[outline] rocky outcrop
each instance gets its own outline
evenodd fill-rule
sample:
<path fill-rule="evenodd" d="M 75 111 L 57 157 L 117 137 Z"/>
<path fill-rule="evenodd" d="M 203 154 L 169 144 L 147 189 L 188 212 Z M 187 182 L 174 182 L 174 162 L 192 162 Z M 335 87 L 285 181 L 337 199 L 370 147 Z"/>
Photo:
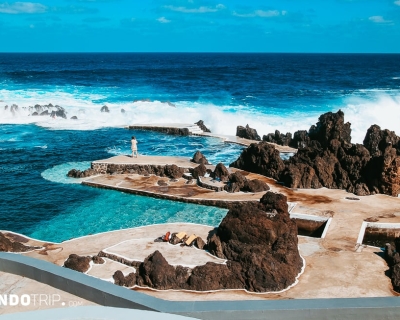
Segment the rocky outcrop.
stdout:
<path fill-rule="evenodd" d="M 207 159 L 206 158 L 200 151 L 196 151 L 195 155 L 194 153 L 192 160 L 191 158 L 191 161 L 198 164 L 202 164 L 207 165 L 209 164 Z"/>
<path fill-rule="evenodd" d="M 14 253 L 21 252 L 25 252 L 30 251 L 36 249 L 38 249 L 38 247 L 27 246 L 17 241 L 13 241 L 5 236 L 4 234 L 0 232 L 0 252 L 16 252 Z"/>
<path fill-rule="evenodd" d="M 257 144 L 252 144 L 246 149 L 242 153 L 238 159 L 229 166 L 237 168 L 247 171 L 264 175 L 279 180 L 281 172 L 285 169 L 285 165 L 283 161 L 280 157 L 280 154 L 278 150 L 276 150 L 274 146 L 266 142 L 261 142 Z"/>
<path fill-rule="evenodd" d="M 90 168 L 83 171 L 82 171 L 75 169 L 71 169 L 67 174 L 68 177 L 77 178 L 82 178 L 89 177 L 96 174 L 95 170 L 94 170 Z"/>
<path fill-rule="evenodd" d="M 273 143 L 284 146 L 288 146 L 291 143 L 292 139 L 292 134 L 290 133 L 286 133 L 286 135 L 285 135 L 279 132 L 281 131 L 276 130 L 275 133 L 270 133 L 266 135 L 264 135 L 262 140 L 271 143 Z"/>
<path fill-rule="evenodd" d="M 88 271 L 90 267 L 90 265 L 91 257 L 85 256 L 79 256 L 75 254 L 71 254 L 68 259 L 64 262 L 64 267 L 80 272 L 84 273 Z"/>
<path fill-rule="evenodd" d="M 113 276 L 114 282 L 117 285 L 127 287 L 132 287 L 136 285 L 136 274 L 133 272 L 129 274 L 126 276 L 122 273 L 123 272 L 119 270 L 115 272 Z"/>
<path fill-rule="evenodd" d="M 300 131 L 296 131 L 293 136 L 293 139 L 290 141 L 289 146 L 297 149 L 300 148 L 304 148 L 308 146 L 310 142 L 310 139 L 306 130 L 298 130 Z"/>
<path fill-rule="evenodd" d="M 103 114 L 103 112 L 108 113 L 110 112 L 108 106 L 104 105 L 100 110 Z"/>
<path fill-rule="evenodd" d="M 231 174 L 230 174 L 228 178 L 229 180 L 224 189 L 228 192 L 232 192 L 232 193 L 241 191 L 246 192 L 259 192 L 266 191 L 270 190 L 270 187 L 264 182 L 258 179 L 249 180 L 239 172 L 237 171 Z"/>
<path fill-rule="evenodd" d="M 204 120 L 200 120 L 194 124 L 198 125 L 203 132 L 207 132 L 211 133 L 211 132 L 205 125 L 203 121 Z"/>
<path fill-rule="evenodd" d="M 160 132 L 173 135 L 188 136 L 190 133 L 188 128 L 165 127 L 160 127 L 156 126 L 152 127 L 148 126 L 143 126 L 138 125 L 134 126 L 129 126 L 129 129 L 138 130 L 153 131 Z"/>
<path fill-rule="evenodd" d="M 181 289 L 203 291 L 226 289 L 244 289 L 255 292 L 279 291 L 294 283 L 296 278 L 301 270 L 303 263 L 298 251 L 297 240 L 297 228 L 295 222 L 290 219 L 286 196 L 269 192 L 257 203 L 238 204 L 231 208 L 217 229 L 209 236 L 207 246 L 209 252 L 223 259 L 227 259 L 226 264 L 209 263 L 190 269 L 180 266 L 175 267 L 170 265 L 158 250 L 149 256 L 139 266 L 136 276 L 136 284 L 162 290 L 173 289 Z M 123 274 L 114 275 L 115 282 L 123 283 Z"/>
<path fill-rule="evenodd" d="M 400 138 L 395 133 L 388 130 L 382 130 L 375 124 L 368 129 L 363 145 L 351 143 L 351 132 L 350 123 L 345 123 L 343 112 L 339 110 L 336 114 L 330 112 L 320 116 L 317 124 L 311 127 L 308 132 L 297 131 L 293 139 L 299 148 L 296 154 L 287 160 L 281 160 L 278 151 L 271 145 L 265 143 L 251 144 L 231 166 L 270 177 L 282 182 L 290 188 L 318 188 L 323 187 L 335 189 L 343 189 L 358 195 L 366 195 L 378 193 L 382 193 L 396 197 L 400 192 Z"/>
<path fill-rule="evenodd" d="M 249 127 L 249 125 L 246 125 L 246 127 L 241 126 L 237 126 L 236 136 L 247 139 L 252 140 L 260 141 L 261 139 L 256 130 L 252 128 Z"/>
<path fill-rule="evenodd" d="M 204 164 L 200 164 L 200 165 L 194 168 L 192 172 L 192 174 L 193 178 L 198 179 L 199 177 L 203 177 L 206 174 L 207 170 Z"/>
<path fill-rule="evenodd" d="M 218 163 L 215 168 L 214 173 L 213 171 L 212 176 L 214 179 L 218 179 L 223 182 L 228 181 L 229 173 L 229 172 L 225 166 L 221 163 Z"/>
<path fill-rule="evenodd" d="M 98 256 L 93 256 L 92 259 L 93 263 L 96 264 L 104 264 L 105 262 L 106 261 L 102 258 Z"/>
<path fill-rule="evenodd" d="M 396 238 L 394 242 L 395 243 L 387 243 L 385 246 L 385 259 L 390 269 L 389 274 L 390 277 L 392 282 L 393 288 L 395 291 L 400 293 L 400 238 Z"/>
<path fill-rule="evenodd" d="M 164 174 L 168 177 L 172 179 L 177 179 L 181 178 L 184 172 L 184 169 L 177 166 L 178 165 L 173 164 L 171 165 L 166 165 L 164 170 Z"/>

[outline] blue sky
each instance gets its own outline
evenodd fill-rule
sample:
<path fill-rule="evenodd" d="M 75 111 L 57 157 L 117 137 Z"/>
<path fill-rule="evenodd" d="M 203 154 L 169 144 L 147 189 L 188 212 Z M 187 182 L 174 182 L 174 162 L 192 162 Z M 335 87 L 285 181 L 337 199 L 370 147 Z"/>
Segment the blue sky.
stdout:
<path fill-rule="evenodd" d="M 272 1 L 252 0 L 241 1 L 235 0 L 54 0 L 36 0 L 39 2 L 5 2 L 0 0 L 0 52 L 127 52 L 311 52 L 400 52 L 400 0 L 276 0 Z"/>

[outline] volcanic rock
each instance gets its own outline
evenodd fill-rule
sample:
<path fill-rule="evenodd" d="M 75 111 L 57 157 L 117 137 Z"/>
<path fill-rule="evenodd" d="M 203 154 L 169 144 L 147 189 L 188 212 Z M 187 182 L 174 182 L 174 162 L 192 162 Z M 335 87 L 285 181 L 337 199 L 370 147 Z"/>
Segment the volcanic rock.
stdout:
<path fill-rule="evenodd" d="M 33 250 L 39 248 L 37 247 L 25 246 L 25 245 L 19 242 L 15 241 L 13 241 L 8 238 L 2 233 L 0 231 L 0 252 L 25 252 Z"/>
<path fill-rule="evenodd" d="M 77 116 L 73 116 L 69 119 L 76 120 L 78 119 Z"/>
<path fill-rule="evenodd" d="M 190 270 L 181 266 L 175 268 L 168 263 L 159 251 L 156 251 L 145 259 L 138 267 L 136 277 L 136 283 L 140 286 L 148 286 L 152 288 L 164 290 L 169 289 L 181 289 L 201 291 L 224 289 L 244 289 L 255 292 L 277 291 L 286 288 L 294 282 L 302 268 L 303 262 L 298 252 L 297 239 L 297 228 L 295 222 L 291 220 L 288 211 L 287 199 L 283 195 L 267 192 L 261 199 L 259 203 L 243 203 L 234 205 L 229 211 L 217 229 L 210 233 L 207 245 L 209 252 L 223 259 L 227 259 L 226 264 L 208 263 Z M 114 278 L 116 283 L 121 284 L 124 280 L 122 273 L 115 273 Z M 199 246 L 200 238 L 196 238 L 195 245 Z"/>
<path fill-rule="evenodd" d="M 241 126 L 237 126 L 237 129 L 236 136 L 247 139 L 252 140 L 260 141 L 261 139 L 256 130 L 257 129 L 250 128 L 248 124 L 247 123 L 246 127 Z"/>
<path fill-rule="evenodd" d="M 200 120 L 194 124 L 198 125 L 203 132 L 207 132 L 211 133 L 211 132 L 205 125 L 203 121 L 204 120 Z"/>
<path fill-rule="evenodd" d="M 138 270 L 137 279 L 137 284 L 140 286 L 148 286 L 152 288 L 161 290 L 165 290 L 182 287 L 186 281 L 189 275 L 186 270 L 186 277 L 184 273 L 185 268 L 181 267 L 178 271 L 179 271 L 179 277 L 177 277 L 177 273 L 174 267 L 168 264 L 168 263 L 159 251 L 155 251 L 155 252 L 146 258 L 143 263 L 141 263 Z"/>
<path fill-rule="evenodd" d="M 311 127 L 308 133 L 304 131 L 297 131 L 294 136 L 291 145 L 299 148 L 296 154 L 289 159 L 282 161 L 279 156 L 279 152 L 271 145 L 263 143 L 253 144 L 243 151 L 239 158 L 229 166 L 252 172 L 259 173 L 283 182 L 287 186 L 291 188 L 318 188 L 323 187 L 337 189 L 344 189 L 357 195 L 366 195 L 382 193 L 397 197 L 400 192 L 400 139 L 394 132 L 387 130 L 382 130 L 376 125 L 371 126 L 368 130 L 363 144 L 351 144 L 351 132 L 350 123 L 344 123 L 344 113 L 340 110 L 336 113 L 329 112 L 320 116 L 317 124 Z"/>
<path fill-rule="evenodd" d="M 117 285 L 127 287 L 131 287 L 135 286 L 136 282 L 136 274 L 132 272 L 126 276 L 122 273 L 123 272 L 119 270 L 115 272 L 113 276 L 114 282 Z"/>
<path fill-rule="evenodd" d="M 194 241 L 194 245 L 199 249 L 203 250 L 206 245 L 206 244 L 201 237 L 197 237 Z"/>
<path fill-rule="evenodd" d="M 264 135 L 262 140 L 268 142 L 273 143 L 284 146 L 288 146 L 291 142 L 292 138 L 292 134 L 290 133 L 286 133 L 286 135 L 282 134 L 277 130 L 276 129 L 275 133 L 270 133 L 266 135 Z"/>
<path fill-rule="evenodd" d="M 89 270 L 91 258 L 86 256 L 79 256 L 75 254 L 71 254 L 68 259 L 64 262 L 64 267 L 77 271 L 84 273 Z"/>
<path fill-rule="evenodd" d="M 214 173 L 213 171 L 213 176 L 214 178 L 218 178 L 221 181 L 228 181 L 229 173 L 229 172 L 225 166 L 221 163 L 218 163 L 215 168 Z"/>
<path fill-rule="evenodd" d="M 293 136 L 293 139 L 290 141 L 289 146 L 295 148 L 304 148 L 308 146 L 310 142 L 310 138 L 308 136 L 308 132 L 305 130 L 298 130 L 300 131 L 296 131 Z"/>
<path fill-rule="evenodd" d="M 90 168 L 83 171 L 82 171 L 75 169 L 71 169 L 67 174 L 68 177 L 77 178 L 84 178 L 89 177 L 96 174 L 96 171 L 93 169 Z"/>
<path fill-rule="evenodd" d="M 49 115 L 49 111 L 47 110 L 43 111 L 41 114 L 40 112 L 40 116 L 42 116 Z"/>
<path fill-rule="evenodd" d="M 231 193 L 242 191 L 240 190 L 244 187 L 246 179 L 239 171 L 233 173 L 228 176 L 228 182 L 225 186 L 224 189 L 228 192 L 233 192 Z"/>
<path fill-rule="evenodd" d="M 109 113 L 109 109 L 108 106 L 104 105 L 100 110 L 102 112 L 104 112 Z"/>
<path fill-rule="evenodd" d="M 196 151 L 196 152 L 191 160 L 193 162 L 198 164 L 202 164 L 207 165 L 209 164 L 206 158 L 200 151 Z"/>
<path fill-rule="evenodd" d="M 206 168 L 204 164 L 200 164 L 200 165 L 194 168 L 192 174 L 193 178 L 198 179 L 199 177 L 203 177 L 206 173 Z"/>
<path fill-rule="evenodd" d="M 93 263 L 96 264 L 104 264 L 105 262 L 106 261 L 102 258 L 98 256 L 93 256 L 92 259 Z"/>
<path fill-rule="evenodd" d="M 36 112 L 34 112 L 30 115 L 33 116 L 37 116 L 40 115 Z"/>
<path fill-rule="evenodd" d="M 270 190 L 270 188 L 265 182 L 258 179 L 248 180 L 247 178 L 242 189 L 242 191 L 247 192 L 251 192 L 253 193 L 266 191 Z"/>
<path fill-rule="evenodd" d="M 260 174 L 273 178 L 278 180 L 281 173 L 285 168 L 285 165 L 283 161 L 280 157 L 279 152 L 274 146 L 268 143 L 264 142 L 257 143 L 259 144 L 254 143 L 244 150 L 238 159 L 229 166 L 239 168 L 243 170 Z"/>
<path fill-rule="evenodd" d="M 173 164 L 171 165 L 166 165 L 164 169 L 164 172 L 166 176 L 171 178 L 173 179 L 177 179 L 182 177 L 184 172 L 184 169 L 177 166 L 178 165 Z"/>

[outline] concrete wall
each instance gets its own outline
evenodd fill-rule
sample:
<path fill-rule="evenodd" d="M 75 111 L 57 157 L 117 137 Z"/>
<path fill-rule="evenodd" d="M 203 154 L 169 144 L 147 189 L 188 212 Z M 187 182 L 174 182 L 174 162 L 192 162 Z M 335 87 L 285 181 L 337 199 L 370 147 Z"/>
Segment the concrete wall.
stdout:
<path fill-rule="evenodd" d="M 21 255 L 9 253 L 0 253 L 0 271 L 20 275 L 49 285 L 64 291 L 105 306 L 118 307 L 162 312 L 183 315 L 200 319 L 219 319 L 223 320 L 256 319 L 338 319 L 361 319 L 365 320 L 374 319 L 397 319 L 400 313 L 400 297 L 374 298 L 330 299 L 289 300 L 225 301 L 202 301 L 178 302 L 162 300 L 124 288 L 115 285 L 50 263 Z"/>

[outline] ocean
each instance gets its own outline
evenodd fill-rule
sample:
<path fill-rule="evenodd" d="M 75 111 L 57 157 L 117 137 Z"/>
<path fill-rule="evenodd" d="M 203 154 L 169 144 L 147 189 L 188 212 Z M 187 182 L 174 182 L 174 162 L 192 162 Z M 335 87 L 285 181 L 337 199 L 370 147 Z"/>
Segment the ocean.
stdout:
<path fill-rule="evenodd" d="M 173 155 L 191 157 L 196 150 L 201 150 L 211 162 L 228 164 L 239 156 L 242 146 L 225 144 L 217 138 L 171 136 L 158 133 L 128 130 L 123 127 L 132 124 L 170 122 L 193 123 L 201 119 L 215 133 L 235 135 L 237 125 L 251 125 L 261 135 L 279 130 L 283 133 L 309 129 L 321 113 L 343 109 L 346 121 L 352 122 L 352 141 L 361 143 L 368 127 L 374 123 L 400 133 L 400 55 L 368 54 L 279 54 L 155 53 L 61 53 L 43 54 L 1 53 L 0 58 L 0 229 L 14 231 L 39 239 L 58 242 L 80 236 L 111 230 L 165 222 L 190 222 L 217 226 L 226 213 L 224 209 L 172 202 L 82 186 L 75 180 L 65 176 L 70 168 L 87 168 L 92 161 L 130 152 L 129 143 L 130 136 L 135 135 L 139 142 L 139 153 L 147 155 Z M 30 116 L 29 106 L 48 104 L 63 106 L 67 113 L 67 119 L 44 116 Z M 13 104 L 20 106 L 14 114 L 4 106 Z M 102 105 L 108 105 L 109 113 L 100 112 Z"/>

